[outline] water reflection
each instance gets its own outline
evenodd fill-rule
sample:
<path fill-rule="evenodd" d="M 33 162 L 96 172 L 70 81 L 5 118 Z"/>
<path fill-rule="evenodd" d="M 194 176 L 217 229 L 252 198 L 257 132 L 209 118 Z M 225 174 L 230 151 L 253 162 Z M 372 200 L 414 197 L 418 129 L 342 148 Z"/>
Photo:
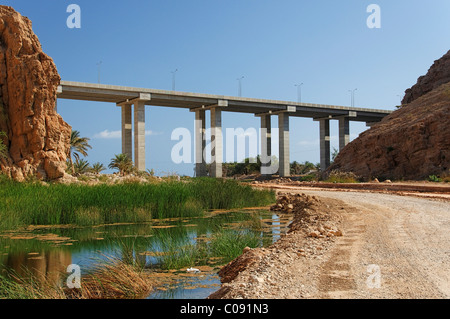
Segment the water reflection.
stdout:
<path fill-rule="evenodd" d="M 42 283 L 61 284 L 62 280 L 63 280 L 62 275 L 70 264 L 72 264 L 71 251 L 56 249 L 55 250 L 36 252 L 16 252 L 4 255 L 1 259 L 0 264 L 0 270 L 2 274 L 10 273 L 21 278 L 27 278 L 30 276 Z"/>
<path fill-rule="evenodd" d="M 24 232 L 8 232 L 0 233 L 0 272 L 13 271 L 19 276 L 33 275 L 40 280 L 59 284 L 69 264 L 80 264 L 83 273 L 87 272 L 100 261 L 109 257 L 117 257 L 128 263 L 138 265 L 151 270 L 156 274 L 169 269 L 180 269 L 176 265 L 179 261 L 176 254 L 185 254 L 188 262 L 204 258 L 200 264 L 211 266 L 213 270 L 204 272 L 197 276 L 186 276 L 182 272 L 172 273 L 171 283 L 154 292 L 149 298 L 177 298 L 182 299 L 203 298 L 218 289 L 220 282 L 215 267 L 220 266 L 221 258 L 209 255 L 208 246 L 214 235 L 220 232 L 237 229 L 254 234 L 259 240 L 259 246 L 268 246 L 278 239 L 280 235 L 286 231 L 291 219 L 290 217 L 274 215 L 268 211 L 210 214 L 204 217 L 158 220 L 151 223 L 135 224 L 106 225 L 94 227 L 35 228 Z"/>

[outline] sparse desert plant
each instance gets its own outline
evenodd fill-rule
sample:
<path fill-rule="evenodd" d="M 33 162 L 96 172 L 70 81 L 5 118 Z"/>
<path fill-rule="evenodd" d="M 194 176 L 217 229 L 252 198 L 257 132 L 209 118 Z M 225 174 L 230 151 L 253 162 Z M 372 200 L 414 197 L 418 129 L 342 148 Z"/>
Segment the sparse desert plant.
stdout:
<path fill-rule="evenodd" d="M 106 175 L 100 175 L 98 178 L 99 181 L 103 183 L 107 182 L 109 179 L 110 178 Z"/>
<path fill-rule="evenodd" d="M 430 175 L 429 177 L 429 181 L 434 182 L 442 182 L 442 179 L 435 175 Z"/>
<path fill-rule="evenodd" d="M 154 177 L 155 175 L 155 173 L 154 169 L 147 169 L 147 172 L 149 176 Z"/>
<path fill-rule="evenodd" d="M 326 178 L 326 182 L 333 183 L 356 183 L 358 182 L 358 178 L 354 173 L 350 172 L 343 172 L 338 170 L 334 170 L 332 171 L 331 171 L 327 179 Z"/>

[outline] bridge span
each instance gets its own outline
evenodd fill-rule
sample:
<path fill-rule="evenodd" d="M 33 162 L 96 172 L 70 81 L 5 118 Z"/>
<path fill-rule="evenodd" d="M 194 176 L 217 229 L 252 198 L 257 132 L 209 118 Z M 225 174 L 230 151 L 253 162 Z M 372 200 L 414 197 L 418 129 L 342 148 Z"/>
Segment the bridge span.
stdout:
<path fill-rule="evenodd" d="M 262 174 L 273 174 L 270 168 L 271 148 L 271 122 L 272 116 L 278 116 L 279 134 L 279 175 L 285 177 L 290 175 L 289 124 L 289 117 L 297 117 L 310 118 L 320 123 L 320 163 L 322 171 L 330 166 L 330 120 L 339 120 L 339 149 L 345 147 L 350 142 L 350 121 L 365 122 L 368 126 L 380 121 L 392 112 L 387 110 L 292 102 L 283 101 L 181 92 L 88 83 L 61 81 L 57 94 L 58 99 L 64 99 L 106 102 L 113 103 L 122 109 L 122 152 L 132 158 L 134 138 L 134 160 L 136 167 L 140 170 L 145 170 L 145 105 L 181 108 L 188 109 L 195 114 L 195 144 L 196 176 L 206 176 L 206 161 L 203 151 L 206 145 L 205 133 L 206 111 L 209 111 L 211 118 L 211 150 L 212 154 L 211 173 L 212 177 L 222 177 L 223 146 L 222 125 L 222 112 L 250 113 L 260 118 L 261 122 L 261 160 L 263 164 Z M 134 115 L 134 123 L 132 123 L 132 111 Z M 134 137 L 132 131 L 134 124 Z"/>

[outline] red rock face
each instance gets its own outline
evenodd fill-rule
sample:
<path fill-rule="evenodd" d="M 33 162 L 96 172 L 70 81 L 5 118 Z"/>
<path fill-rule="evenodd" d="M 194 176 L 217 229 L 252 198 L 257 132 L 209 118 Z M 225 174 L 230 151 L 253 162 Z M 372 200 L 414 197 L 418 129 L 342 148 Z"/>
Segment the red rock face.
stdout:
<path fill-rule="evenodd" d="M 442 58 L 434 62 L 434 63 L 425 76 L 420 77 L 415 85 L 411 89 L 406 90 L 402 105 L 408 104 L 420 97 L 428 93 L 437 88 L 441 85 L 450 82 L 450 51 L 448 51 Z"/>
<path fill-rule="evenodd" d="M 335 169 L 354 173 L 366 179 L 374 178 L 415 180 L 426 179 L 431 175 L 438 175 L 450 169 L 450 83 L 446 83 L 413 101 L 385 118 L 344 148 L 328 171 Z"/>
<path fill-rule="evenodd" d="M 66 166 L 65 162 L 69 147 L 71 127 L 55 112 L 56 96 L 56 91 L 60 82 L 60 78 L 53 60 L 43 52 L 39 40 L 32 30 L 31 20 L 22 16 L 10 7 L 0 5 L 0 130 L 7 133 L 8 139 L 4 141 L 9 148 L 9 157 L 1 162 L 1 170 L 16 179 L 21 180 L 30 175 L 36 175 L 42 179 L 56 179 L 63 176 Z"/>

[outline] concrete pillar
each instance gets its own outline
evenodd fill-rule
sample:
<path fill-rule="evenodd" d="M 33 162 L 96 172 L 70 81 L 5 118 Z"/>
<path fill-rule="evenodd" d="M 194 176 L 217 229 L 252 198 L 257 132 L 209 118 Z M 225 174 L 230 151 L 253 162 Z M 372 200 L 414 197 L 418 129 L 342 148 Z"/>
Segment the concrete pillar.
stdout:
<path fill-rule="evenodd" d="M 345 146 L 350 142 L 350 129 L 349 124 L 350 122 L 348 117 L 343 117 L 339 119 L 339 151 L 342 151 Z"/>
<path fill-rule="evenodd" d="M 121 104 L 122 114 L 122 153 L 128 155 L 129 158 L 132 159 L 132 124 L 132 105 L 130 104 L 123 104 L 122 106 Z"/>
<path fill-rule="evenodd" d="M 323 120 L 320 120 L 320 165 L 321 171 L 325 171 L 330 165 L 330 120 L 325 119 L 321 119 Z"/>
<path fill-rule="evenodd" d="M 146 171 L 145 154 L 145 101 L 139 100 L 134 101 L 134 126 L 135 130 L 134 133 L 135 163 L 135 167 L 140 171 Z"/>
<path fill-rule="evenodd" d="M 281 113 L 278 115 L 279 129 L 279 173 L 280 177 L 286 177 L 290 176 L 290 165 L 289 132 L 289 113 Z"/>
<path fill-rule="evenodd" d="M 198 177 L 207 176 L 206 164 L 204 151 L 206 146 L 205 131 L 206 126 L 205 121 L 206 123 L 205 110 L 195 110 L 195 150 L 196 176 Z"/>
<path fill-rule="evenodd" d="M 222 178 L 223 148 L 222 120 L 222 110 L 218 107 L 214 107 L 210 109 L 211 117 L 211 161 L 212 159 L 211 168 L 211 176 L 215 178 Z"/>
<path fill-rule="evenodd" d="M 271 166 L 271 158 L 272 154 L 271 145 L 271 115 L 263 115 L 259 118 L 261 118 L 261 174 L 267 176 L 277 172 L 272 172 L 270 168 Z"/>

